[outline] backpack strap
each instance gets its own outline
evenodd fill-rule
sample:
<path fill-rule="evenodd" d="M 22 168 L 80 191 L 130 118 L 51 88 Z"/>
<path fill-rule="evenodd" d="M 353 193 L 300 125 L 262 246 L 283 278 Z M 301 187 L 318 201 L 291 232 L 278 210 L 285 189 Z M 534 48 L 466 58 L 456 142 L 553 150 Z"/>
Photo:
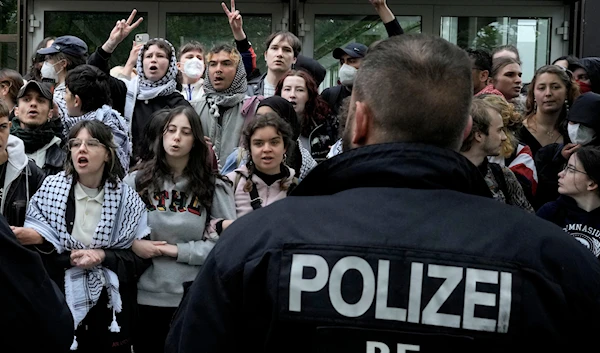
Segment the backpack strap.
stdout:
<path fill-rule="evenodd" d="M 299 179 L 297 177 L 293 177 L 292 181 L 289 187 L 288 186 L 287 195 L 288 197 L 294 190 L 298 185 L 299 183 Z"/>
<path fill-rule="evenodd" d="M 254 210 L 258 209 L 262 207 L 262 200 L 258 194 L 257 188 L 255 183 L 253 181 L 252 184 L 252 188 L 249 193 L 250 195 L 251 201 L 251 205 L 253 209 Z M 236 171 L 236 176 L 234 184 L 234 192 L 235 192 L 243 175 L 240 171 Z"/>
<path fill-rule="evenodd" d="M 504 194 L 506 198 L 508 202 L 509 198 L 512 202 L 511 194 L 510 196 L 507 189 L 507 185 L 502 167 L 498 164 L 494 163 L 489 163 L 490 168 L 494 177 L 494 178 L 498 184 L 499 188 Z"/>
<path fill-rule="evenodd" d="M 251 205 L 254 211 L 262 207 L 262 200 L 259 195 L 257 189 L 256 185 L 253 181 L 252 184 L 252 188 L 249 193 L 251 198 Z"/>

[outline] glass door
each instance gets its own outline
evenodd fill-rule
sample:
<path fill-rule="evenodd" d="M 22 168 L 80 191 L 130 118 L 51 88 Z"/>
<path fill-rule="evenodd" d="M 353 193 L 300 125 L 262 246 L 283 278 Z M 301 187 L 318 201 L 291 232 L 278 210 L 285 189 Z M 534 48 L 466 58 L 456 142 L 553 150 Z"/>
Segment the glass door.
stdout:
<path fill-rule="evenodd" d="M 463 48 L 479 48 L 491 51 L 497 46 L 509 44 L 516 46 L 519 51 L 522 63 L 523 78 L 524 82 L 529 82 L 533 76 L 536 69 L 551 62 L 555 58 L 561 56 L 569 43 L 563 40 L 562 35 L 556 35 L 556 30 L 563 25 L 564 7 L 538 7 L 512 6 L 504 8 L 489 8 L 450 6 L 436 7 L 435 13 L 440 15 L 440 36 L 453 43 Z"/>
<path fill-rule="evenodd" d="M 20 59 L 18 53 L 19 31 L 18 27 L 19 21 L 19 10 L 20 0 L 2 0 L 0 3 L 0 68 L 8 68 L 19 71 L 21 69 L 19 63 Z"/>

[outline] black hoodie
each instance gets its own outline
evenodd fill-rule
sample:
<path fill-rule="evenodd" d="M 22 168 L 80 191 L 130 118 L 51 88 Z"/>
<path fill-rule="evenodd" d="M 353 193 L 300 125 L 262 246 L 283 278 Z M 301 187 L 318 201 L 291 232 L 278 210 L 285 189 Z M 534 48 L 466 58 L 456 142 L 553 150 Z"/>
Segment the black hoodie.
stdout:
<path fill-rule="evenodd" d="M 578 63 L 570 66 L 569 68 L 572 72 L 578 67 L 583 68 L 586 72 L 591 83 L 592 91 L 596 93 L 600 93 L 600 57 L 587 57 L 579 60 Z"/>
<path fill-rule="evenodd" d="M 568 233 L 574 237 L 594 254 L 595 256 L 600 258 L 600 207 L 588 212 L 580 208 L 572 197 L 560 196 L 556 201 L 548 203 L 538 210 L 537 215 L 561 227 Z"/>
<path fill-rule="evenodd" d="M 600 134 L 600 94 L 589 92 L 579 96 L 573 103 L 568 113 L 567 120 L 575 123 L 579 123 L 593 129 L 597 135 Z M 588 144 L 594 146 L 600 145 L 600 138 L 597 136 L 593 141 Z"/>

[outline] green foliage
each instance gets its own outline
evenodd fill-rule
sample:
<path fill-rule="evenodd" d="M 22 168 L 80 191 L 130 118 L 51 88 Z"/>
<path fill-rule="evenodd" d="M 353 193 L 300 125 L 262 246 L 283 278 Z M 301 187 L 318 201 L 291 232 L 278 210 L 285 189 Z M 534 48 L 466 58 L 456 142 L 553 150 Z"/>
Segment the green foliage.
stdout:
<path fill-rule="evenodd" d="M 0 34 L 17 34 L 17 0 L 0 0 Z"/>
<path fill-rule="evenodd" d="M 378 40 L 387 38 L 387 33 L 384 25 L 378 15 L 340 15 L 338 16 L 316 16 L 315 21 L 314 58 L 318 60 L 324 57 L 330 56 L 334 49 L 345 45 L 350 42 L 357 42 L 368 46 Z M 406 33 L 421 33 L 421 21 L 403 21 L 400 16 L 401 25 Z"/>
<path fill-rule="evenodd" d="M 88 45 L 89 53 L 92 53 L 105 42 L 114 26 L 117 20 L 129 17 L 130 13 L 122 12 L 77 12 L 55 11 L 46 11 L 44 21 L 44 37 L 53 36 L 57 37 L 65 35 L 72 35 L 80 38 Z M 126 64 L 136 33 L 147 33 L 147 21 L 143 21 L 137 29 L 133 32 L 120 44 L 112 55 L 110 61 L 110 67 Z M 138 12 L 138 17 L 148 18 L 148 13 Z"/>

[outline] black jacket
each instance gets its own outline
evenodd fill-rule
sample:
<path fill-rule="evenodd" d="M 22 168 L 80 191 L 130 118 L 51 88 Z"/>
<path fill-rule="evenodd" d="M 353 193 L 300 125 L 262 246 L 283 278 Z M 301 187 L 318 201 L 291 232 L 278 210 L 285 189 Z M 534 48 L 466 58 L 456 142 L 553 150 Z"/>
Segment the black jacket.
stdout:
<path fill-rule="evenodd" d="M 26 214 L 26 210 L 30 199 L 41 186 L 45 178 L 44 172 L 36 165 L 34 161 L 29 160 L 27 165 L 16 178 L 12 182 L 7 192 L 4 194 L 6 198 L 2 212 L 8 223 L 12 226 L 22 227 L 24 223 Z"/>
<path fill-rule="evenodd" d="M 140 154 L 138 150 L 140 142 L 144 137 L 144 129 L 149 122 L 153 113 L 164 108 L 173 108 L 179 106 L 190 106 L 189 102 L 178 92 L 174 92 L 166 96 L 159 96 L 150 100 L 145 101 L 137 100 L 134 108 L 131 126 L 133 150 L 134 157 Z M 111 54 L 106 52 L 99 46 L 97 50 L 88 58 L 88 64 L 95 66 L 105 72 L 110 78 L 109 83 L 111 94 L 112 104 L 112 108 L 116 110 L 121 114 L 124 115 L 125 104 L 126 100 L 127 88 L 124 82 L 110 75 L 109 61 Z"/>
<path fill-rule="evenodd" d="M 100 333 L 104 335 L 107 341 L 94 343 L 95 345 L 109 347 L 118 343 L 126 345 L 131 344 L 131 339 L 137 315 L 137 282 L 142 273 L 149 267 L 150 261 L 140 258 L 130 249 L 104 249 L 105 259 L 102 265 L 111 270 L 119 277 L 119 290 L 123 304 L 121 313 L 117 314 L 118 323 L 121 327 L 121 333 L 111 335 L 107 329 L 111 322 L 112 311 L 106 308 L 109 302 L 105 287 L 99 301 L 90 311 L 80 325 L 80 328 L 87 325 L 95 328 L 99 327 Z M 45 241 L 42 245 L 35 246 L 42 257 L 45 266 L 50 276 L 64 293 L 64 283 L 65 271 L 72 267 L 70 260 L 71 251 L 66 251 L 60 254 L 56 252 L 52 244 Z M 72 232 L 75 215 L 75 208 L 74 183 L 67 201 L 65 218 L 68 233 Z M 82 343 L 78 333 L 78 341 L 81 347 Z"/>
<path fill-rule="evenodd" d="M 319 165 L 303 180 L 290 197 L 238 219 L 224 232 L 183 301 L 171 327 L 165 352 L 236 352 L 242 350 L 253 352 L 395 352 L 401 350 L 427 352 L 507 352 L 530 351 L 590 351 L 596 349 L 580 338 L 596 334 L 600 328 L 600 264 L 594 256 L 555 226 L 532 215 L 481 196 L 490 194 L 478 170 L 466 159 L 454 151 L 416 144 L 382 144 L 347 151 Z"/>
<path fill-rule="evenodd" d="M 46 152 L 46 159 L 43 169 L 45 176 L 55 175 L 64 170 L 64 165 L 67 156 L 66 152 L 63 148 L 58 145 L 51 145 Z"/>
<path fill-rule="evenodd" d="M 19 245 L 6 220 L 0 215 L 0 299 L 4 307 L 0 316 L 0 330 L 2 338 L 2 352 L 68 352 L 73 340 L 74 325 L 72 317 L 63 295 L 45 270 L 39 255 Z"/>

